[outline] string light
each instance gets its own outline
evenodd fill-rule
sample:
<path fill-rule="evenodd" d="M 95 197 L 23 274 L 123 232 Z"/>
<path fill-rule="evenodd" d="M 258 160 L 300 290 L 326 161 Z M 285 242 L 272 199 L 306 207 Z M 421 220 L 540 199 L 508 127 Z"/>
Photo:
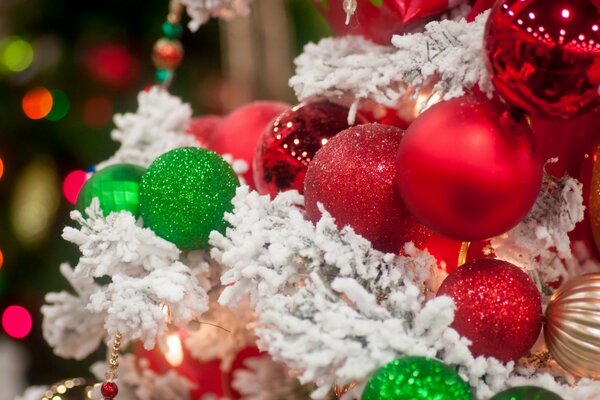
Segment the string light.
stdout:
<path fill-rule="evenodd" d="M 62 186 L 63 193 L 68 202 L 74 205 L 76 204 L 77 198 L 80 191 L 87 179 L 87 175 L 86 171 L 80 170 L 76 170 L 70 172 L 65 178 L 63 182 L 63 188 Z"/>
<path fill-rule="evenodd" d="M 2 326 L 8 336 L 18 339 L 22 339 L 29 335 L 32 328 L 32 319 L 30 314 L 23 306 L 13 305 L 6 308 L 2 316 Z"/>
<path fill-rule="evenodd" d="M 5 71 L 16 73 L 26 70 L 32 63 L 34 56 L 34 51 L 31 45 L 26 41 L 18 37 L 9 37 L 0 44 L 0 55 L 1 65 Z"/>
<path fill-rule="evenodd" d="M 184 355 L 183 353 L 183 349 L 179 333 L 175 332 L 168 335 L 166 339 L 166 343 L 167 349 L 164 354 L 165 358 L 169 364 L 173 367 L 179 367 L 183 362 Z"/>
<path fill-rule="evenodd" d="M 35 120 L 41 119 L 47 116 L 52 109 L 53 103 L 53 98 L 51 93 L 48 89 L 41 87 L 35 88 L 28 91 L 23 98 L 22 103 L 23 111 L 28 118 Z"/>

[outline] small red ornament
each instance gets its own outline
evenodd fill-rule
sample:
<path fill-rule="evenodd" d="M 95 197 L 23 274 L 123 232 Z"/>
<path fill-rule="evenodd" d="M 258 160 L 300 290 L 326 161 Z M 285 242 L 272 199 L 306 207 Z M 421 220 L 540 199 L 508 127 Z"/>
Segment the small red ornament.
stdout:
<path fill-rule="evenodd" d="M 161 38 L 154 44 L 152 60 L 156 68 L 174 69 L 183 61 L 184 52 L 182 44 L 177 40 Z"/>
<path fill-rule="evenodd" d="M 267 357 L 269 357 L 268 353 L 262 352 L 255 346 L 251 346 L 243 349 L 236 355 L 229 370 L 224 376 L 225 380 L 224 388 L 226 397 L 235 400 L 239 399 L 243 396 L 233 387 L 236 372 L 247 369 L 246 360 Z"/>
<path fill-rule="evenodd" d="M 305 184 L 305 204 L 308 217 L 315 223 L 322 216 L 316 203 L 321 203 L 335 219 L 338 227 L 351 226 L 356 232 L 372 242 L 374 248 L 382 251 L 396 253 L 400 251 L 405 243 L 412 241 L 419 247 L 427 237 L 429 233 L 407 210 L 394 188 L 393 180 L 396 173 L 395 164 L 395 154 L 402 137 L 402 131 L 395 127 L 376 124 L 367 124 L 350 128 L 340 133 L 318 152 L 308 169 Z"/>
<path fill-rule="evenodd" d="M 331 0 L 324 2 L 317 0 L 316 5 L 327 19 L 335 32 L 340 35 L 361 35 L 377 43 L 389 45 L 393 35 L 412 31 L 432 17 L 439 15 L 451 8 L 460 4 L 465 0 L 382 0 L 380 5 L 374 5 L 372 1 L 366 0 L 357 0 L 355 13 L 350 18 L 349 23 L 346 25 L 346 13 L 344 5 L 348 0 Z"/>
<path fill-rule="evenodd" d="M 271 121 L 290 107 L 288 104 L 277 102 L 259 101 L 240 107 L 225 117 L 212 136 L 208 148 L 220 154 L 231 154 L 234 159 L 247 161 L 249 169 L 243 176 L 247 184 L 252 187 L 253 183 L 252 165 L 257 145 L 262 133 Z"/>
<path fill-rule="evenodd" d="M 495 87 L 508 102 L 529 111 L 550 117 L 568 118 L 585 113 L 592 108 L 600 105 L 600 96 L 598 90 L 600 79 L 600 3 L 593 0 L 566 1 L 562 0 L 501 0 L 496 3 L 491 12 L 485 32 L 485 47 L 488 67 Z"/>
<path fill-rule="evenodd" d="M 542 163 L 533 153 L 529 128 L 526 123 L 517 124 L 508 113 L 502 113 L 487 100 L 467 96 L 436 104 L 426 111 L 410 126 L 398 150 L 396 185 L 406 205 L 419 221 L 435 232 L 458 241 L 478 241 L 502 234 L 517 224 L 531 209 L 540 191 L 542 178 Z"/>
<path fill-rule="evenodd" d="M 194 135 L 196 139 L 200 145 L 205 146 L 210 142 L 212 137 L 216 131 L 219 125 L 223 120 L 223 118 L 219 116 L 215 115 L 207 115 L 203 116 L 195 117 L 191 119 L 187 129 L 187 133 Z"/>
<path fill-rule="evenodd" d="M 105 382 L 101 385 L 101 393 L 104 398 L 108 400 L 113 399 L 117 396 L 118 392 L 118 387 L 116 383 L 109 381 Z"/>
<path fill-rule="evenodd" d="M 536 286 L 526 273 L 510 263 L 496 259 L 480 259 L 468 263 L 457 269 L 445 279 L 438 291 L 437 296 L 450 296 L 456 304 L 456 312 L 452 327 L 461 335 L 471 340 L 470 350 L 474 356 L 493 357 L 503 362 L 517 360 L 526 354 L 536 342 L 542 328 L 542 315 L 541 296 Z"/>
<path fill-rule="evenodd" d="M 254 181 L 257 191 L 262 194 L 270 194 L 273 198 L 278 192 L 294 189 L 303 194 L 304 188 L 304 180 L 308 166 L 319 149 L 338 133 L 348 128 L 348 108 L 325 101 L 298 105 L 288 110 L 276 118 L 265 130 L 258 144 L 253 166 L 254 174 Z"/>

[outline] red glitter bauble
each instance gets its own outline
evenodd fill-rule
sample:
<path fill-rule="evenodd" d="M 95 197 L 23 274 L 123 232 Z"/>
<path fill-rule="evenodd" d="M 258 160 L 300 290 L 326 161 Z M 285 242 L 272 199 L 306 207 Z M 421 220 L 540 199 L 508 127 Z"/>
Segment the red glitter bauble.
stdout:
<path fill-rule="evenodd" d="M 485 34 L 485 46 L 488 68 L 492 76 L 494 86 L 507 101 L 526 110 L 550 117 L 569 118 L 583 113 L 600 104 L 598 89 L 600 82 L 600 3 L 593 0 L 502 0 L 495 3 L 488 21 Z"/>
<path fill-rule="evenodd" d="M 206 146 L 211 140 L 219 125 L 223 120 L 223 118 L 219 116 L 215 115 L 208 115 L 204 116 L 195 117 L 191 119 L 187 129 L 187 133 L 193 135 L 201 146 Z"/>
<path fill-rule="evenodd" d="M 503 362 L 517 360 L 526 354 L 536 342 L 542 327 L 542 315 L 541 296 L 536 286 L 526 273 L 510 263 L 496 259 L 479 259 L 463 265 L 448 276 L 444 281 L 438 291 L 437 296 L 450 296 L 456 304 L 455 317 L 452 326 L 459 334 L 471 340 L 470 350 L 474 356 L 493 357 Z"/>
<path fill-rule="evenodd" d="M 478 241 L 502 234 L 517 224 L 531 209 L 540 191 L 542 178 L 542 162 L 534 155 L 531 140 L 531 133 L 526 123 L 516 123 L 508 113 L 503 113 L 487 100 L 468 96 L 436 104 L 422 114 L 407 130 L 398 151 L 396 184 L 405 204 L 420 222 L 435 232 L 458 241 Z"/>
<path fill-rule="evenodd" d="M 401 250 L 404 243 L 412 241 L 419 247 L 430 233 L 407 211 L 394 188 L 393 179 L 396 172 L 394 159 L 403 132 L 395 127 L 376 124 L 367 124 L 350 128 L 340 133 L 318 152 L 308 169 L 305 184 L 305 204 L 307 214 L 312 221 L 319 221 L 321 214 L 316 203 L 321 203 L 335 219 L 339 228 L 349 225 L 359 234 L 371 241 L 377 250 L 396 253 Z"/>
<path fill-rule="evenodd" d="M 106 399 L 112 399 L 116 397 L 118 393 L 118 387 L 116 383 L 106 381 L 108 382 L 104 382 L 101 386 L 101 392 L 102 396 Z"/>
<path fill-rule="evenodd" d="M 249 169 L 243 176 L 248 185 L 253 186 L 252 164 L 256 149 L 257 144 L 264 130 L 273 119 L 290 107 L 288 104 L 277 102 L 259 101 L 241 107 L 229 114 L 219 125 L 211 138 L 209 145 L 210 149 L 222 155 L 227 154 L 231 154 L 234 159 L 247 161 Z"/>
<path fill-rule="evenodd" d="M 349 127 L 347 120 L 349 109 L 339 105 L 325 101 L 315 103 L 301 104 L 288 110 L 276 118 L 265 130 L 259 142 L 254 159 L 254 182 L 258 193 L 274 196 L 279 192 L 294 189 L 303 194 L 305 174 L 309 164 L 319 149 L 338 133 Z"/>
<path fill-rule="evenodd" d="M 236 373 L 243 370 L 248 370 L 249 368 L 246 362 L 249 359 L 256 359 L 265 357 L 269 357 L 268 353 L 262 352 L 255 346 L 251 346 L 243 349 L 238 352 L 233 361 L 229 370 L 225 375 L 226 384 L 224 386 L 226 397 L 235 400 L 239 399 L 243 396 L 233 387 L 233 381 L 234 383 Z"/>

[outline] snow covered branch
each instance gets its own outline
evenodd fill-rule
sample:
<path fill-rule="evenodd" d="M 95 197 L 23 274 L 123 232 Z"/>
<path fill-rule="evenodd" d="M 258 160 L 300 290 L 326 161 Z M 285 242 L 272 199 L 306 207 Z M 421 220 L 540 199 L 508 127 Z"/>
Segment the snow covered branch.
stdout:
<path fill-rule="evenodd" d="M 463 19 L 459 21 L 447 20 L 430 22 L 425 28 L 425 32 L 393 37 L 391 46 L 377 45 L 361 37 L 340 37 L 323 39 L 317 44 L 308 44 L 301 55 L 295 61 L 297 74 L 290 79 L 290 86 L 294 89 L 299 100 L 307 101 L 319 98 L 326 98 L 336 101 L 351 102 L 365 100 L 371 100 L 389 107 L 396 107 L 407 92 L 412 92 L 432 78 L 438 80 L 432 89 L 446 99 L 460 96 L 477 84 L 483 92 L 491 93 L 492 89 L 490 78 L 485 68 L 482 45 L 484 28 L 489 12 L 477 17 L 474 22 L 468 23 Z"/>
<path fill-rule="evenodd" d="M 190 30 L 195 31 L 212 17 L 228 19 L 241 15 L 246 15 L 249 13 L 252 0 L 181 0 L 181 3 L 185 6 L 190 19 L 189 25 Z"/>

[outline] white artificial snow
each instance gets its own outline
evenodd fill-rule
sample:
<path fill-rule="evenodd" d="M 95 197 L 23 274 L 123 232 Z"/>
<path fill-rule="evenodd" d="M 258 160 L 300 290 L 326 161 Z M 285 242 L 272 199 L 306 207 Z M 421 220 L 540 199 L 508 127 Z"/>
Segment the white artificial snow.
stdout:
<path fill-rule="evenodd" d="M 156 85 L 147 91 L 143 91 L 138 94 L 138 109 L 136 113 L 118 114 L 114 116 L 114 122 L 116 126 L 111 135 L 114 140 L 121 143 L 121 147 L 117 151 L 110 159 L 97 165 L 98 170 L 113 164 L 124 163 L 129 163 L 147 167 L 160 155 L 175 148 L 190 146 L 198 146 L 194 136 L 186 133 L 192 114 L 190 105 L 182 102 L 180 98 L 172 95 Z"/>
<path fill-rule="evenodd" d="M 149 361 L 143 358 L 137 359 L 134 355 L 129 354 L 120 356 L 119 365 L 119 373 L 117 381 L 119 389 L 118 398 L 124 400 L 189 400 L 189 392 L 193 385 L 190 381 L 173 370 L 161 375 L 152 370 L 149 366 Z M 106 363 L 95 363 L 91 369 L 98 380 L 103 381 L 106 369 Z M 97 400 L 101 400 L 101 395 L 97 392 L 93 398 Z"/>
<path fill-rule="evenodd" d="M 228 19 L 241 15 L 246 15 L 249 13 L 252 0 L 181 0 L 181 4 L 185 6 L 190 19 L 188 26 L 190 30 L 195 31 L 212 17 Z"/>
<path fill-rule="evenodd" d="M 368 100 L 390 107 L 396 107 L 407 91 L 422 85 L 429 79 L 439 79 L 433 89 L 445 99 L 461 96 L 477 84 L 483 92 L 491 93 L 492 85 L 484 64 L 484 56 L 482 47 L 484 26 L 489 13 L 485 12 L 477 17 L 474 22 L 446 20 L 432 22 L 426 25 L 425 32 L 393 37 L 391 46 L 377 45 L 359 36 L 351 36 L 322 39 L 318 44 L 308 44 L 301 55 L 295 60 L 297 74 L 289 80 L 299 100 L 306 101 L 323 98 L 346 103 Z"/>

